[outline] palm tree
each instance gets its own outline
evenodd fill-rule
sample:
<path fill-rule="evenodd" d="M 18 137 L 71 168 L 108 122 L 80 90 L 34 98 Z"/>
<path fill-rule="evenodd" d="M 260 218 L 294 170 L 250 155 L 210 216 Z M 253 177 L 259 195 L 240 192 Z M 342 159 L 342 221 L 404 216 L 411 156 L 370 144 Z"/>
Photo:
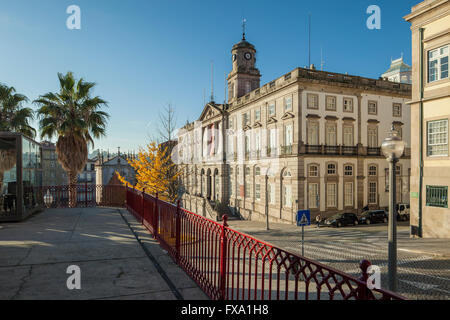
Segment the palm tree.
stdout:
<path fill-rule="evenodd" d="M 33 109 L 21 107 L 24 102 L 28 102 L 28 98 L 22 94 L 16 93 L 15 87 L 9 87 L 3 84 L 0 84 L 0 131 L 13 132 L 19 132 L 34 139 L 36 132 L 36 130 L 30 126 L 30 122 L 33 118 Z M 0 189 L 2 185 L 4 172 L 13 168 L 16 163 L 16 153 L 14 149 L 9 149 L 7 150 L 0 150 Z"/>
<path fill-rule="evenodd" d="M 107 106 L 107 102 L 97 96 L 92 98 L 91 93 L 96 84 L 80 79 L 77 83 L 71 71 L 65 75 L 58 73 L 60 85 L 60 89 L 59 93 L 48 93 L 33 101 L 40 106 L 37 112 L 40 120 L 41 138 L 47 137 L 51 139 L 55 136 L 57 137 L 56 150 L 59 162 L 68 175 L 69 193 L 69 207 L 75 207 L 77 194 L 76 192 L 77 178 L 78 173 L 82 171 L 87 161 L 88 155 L 88 143 L 94 145 L 93 137 L 97 139 L 105 135 L 107 119 L 110 117 L 106 112 L 98 110 L 103 106 Z"/>

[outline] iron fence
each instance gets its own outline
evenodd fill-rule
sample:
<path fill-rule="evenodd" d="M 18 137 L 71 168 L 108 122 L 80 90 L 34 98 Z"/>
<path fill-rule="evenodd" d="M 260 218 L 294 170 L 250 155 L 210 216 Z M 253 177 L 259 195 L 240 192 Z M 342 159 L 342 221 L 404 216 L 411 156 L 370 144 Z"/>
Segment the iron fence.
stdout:
<path fill-rule="evenodd" d="M 299 300 L 321 299 L 340 300 L 372 300 L 379 299 L 388 300 L 404 298 L 394 293 L 379 289 L 370 289 L 366 286 L 368 262 L 361 263 L 362 276 L 358 279 L 322 264 L 279 248 L 227 227 L 227 216 L 221 224 L 181 208 L 180 203 L 176 206 L 149 195 L 131 188 L 127 188 L 126 197 L 126 207 L 153 235 L 174 260 L 179 265 L 190 275 L 211 299 L 218 300 L 270 300 L 274 299 Z"/>
<path fill-rule="evenodd" d="M 41 206 L 49 208 L 65 208 L 69 207 L 70 192 L 75 192 L 76 196 L 76 207 L 93 207 L 100 206 L 125 207 L 126 190 L 125 186 L 119 185 L 103 185 L 83 184 L 79 184 L 74 186 L 70 186 L 66 185 L 62 186 L 52 186 L 34 187 L 32 192 Z"/>

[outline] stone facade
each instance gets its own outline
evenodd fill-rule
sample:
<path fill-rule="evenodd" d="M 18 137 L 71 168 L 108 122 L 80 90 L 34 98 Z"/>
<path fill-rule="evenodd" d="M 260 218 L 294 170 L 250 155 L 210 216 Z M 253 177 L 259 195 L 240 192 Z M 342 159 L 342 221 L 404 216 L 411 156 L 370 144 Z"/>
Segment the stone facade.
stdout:
<path fill-rule="evenodd" d="M 450 156 L 448 148 L 448 125 L 450 118 L 450 79 L 448 73 L 448 64 L 450 45 L 450 0 L 426 0 L 413 7 L 411 13 L 404 18 L 411 23 L 412 37 L 412 49 L 413 79 L 411 109 L 412 136 L 411 143 L 412 152 L 411 159 L 411 234 L 428 238 L 450 238 L 450 211 L 448 207 L 448 189 L 450 182 Z"/>
<path fill-rule="evenodd" d="M 255 46 L 243 40 L 232 48 L 233 68 L 228 78 L 229 97 L 227 104 L 208 103 L 197 121 L 189 124 L 180 130 L 178 148 L 183 173 L 182 180 L 186 193 L 183 198 L 185 207 L 190 205 L 189 195 L 193 195 L 228 205 L 231 211 L 246 219 L 265 220 L 268 214 L 270 221 L 294 223 L 297 210 L 311 209 L 314 214 L 325 216 L 344 211 L 358 212 L 367 205 L 376 208 L 389 206 L 385 171 L 388 167 L 388 163 L 380 152 L 381 143 L 394 123 L 408 145 L 410 141 L 410 119 L 409 106 L 405 103 L 411 98 L 411 85 L 301 68 L 297 68 L 263 86 L 259 85 L 260 74 L 255 65 Z M 409 180 L 410 162 L 409 149 L 399 163 L 399 202 L 409 202 Z"/>

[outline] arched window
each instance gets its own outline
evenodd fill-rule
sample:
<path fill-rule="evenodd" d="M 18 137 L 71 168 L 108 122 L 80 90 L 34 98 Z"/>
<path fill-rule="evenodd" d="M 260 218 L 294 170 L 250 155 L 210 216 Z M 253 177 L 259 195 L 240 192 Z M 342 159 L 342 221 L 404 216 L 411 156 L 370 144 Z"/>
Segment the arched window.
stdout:
<path fill-rule="evenodd" d="M 308 173 L 309 177 L 318 177 L 319 175 L 319 166 L 317 165 L 311 165 L 310 164 Z"/>
<path fill-rule="evenodd" d="M 328 164 L 327 169 L 327 171 L 328 175 L 336 175 L 336 164 L 332 163 L 330 164 Z"/>
<path fill-rule="evenodd" d="M 353 166 L 351 165 L 345 165 L 344 168 L 344 176 L 353 176 Z"/>
<path fill-rule="evenodd" d="M 369 176 L 377 176 L 377 166 L 373 165 L 370 165 L 369 168 L 368 172 Z"/>

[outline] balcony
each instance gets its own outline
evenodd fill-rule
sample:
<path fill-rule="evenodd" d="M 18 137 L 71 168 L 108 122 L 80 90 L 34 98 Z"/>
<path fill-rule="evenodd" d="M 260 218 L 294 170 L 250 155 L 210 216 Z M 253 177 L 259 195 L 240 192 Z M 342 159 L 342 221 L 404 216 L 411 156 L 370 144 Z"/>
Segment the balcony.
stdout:
<path fill-rule="evenodd" d="M 305 145 L 305 154 L 322 154 L 322 146 L 320 145 Z"/>
<path fill-rule="evenodd" d="M 358 147 L 356 146 L 342 146 L 342 154 L 345 155 L 357 155 L 358 153 Z"/>
<path fill-rule="evenodd" d="M 340 147 L 338 146 L 332 146 L 326 145 L 325 148 L 325 154 L 328 155 L 339 155 L 340 153 Z"/>
<path fill-rule="evenodd" d="M 367 155 L 370 156 L 381 156 L 381 148 L 379 147 L 368 147 L 367 150 Z"/>
<path fill-rule="evenodd" d="M 292 155 L 293 153 L 293 147 L 292 145 L 288 145 L 286 146 L 282 146 L 281 149 L 282 155 Z"/>

